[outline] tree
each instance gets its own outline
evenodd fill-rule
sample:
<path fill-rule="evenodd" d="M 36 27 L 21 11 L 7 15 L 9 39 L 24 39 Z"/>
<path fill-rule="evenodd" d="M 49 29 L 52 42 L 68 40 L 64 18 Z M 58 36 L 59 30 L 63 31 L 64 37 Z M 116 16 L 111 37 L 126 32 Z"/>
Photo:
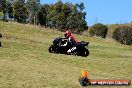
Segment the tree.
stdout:
<path fill-rule="evenodd" d="M 80 33 L 86 30 L 87 28 L 87 22 L 85 20 L 86 13 L 84 12 L 83 11 L 84 7 L 85 8 L 82 2 L 81 4 L 77 4 L 74 6 L 74 10 L 73 8 L 72 11 L 67 18 L 67 21 L 66 28 L 71 30 L 72 32 L 76 33 Z"/>
<path fill-rule="evenodd" d="M 61 11 L 62 13 L 62 9 L 63 3 L 60 1 L 59 1 L 53 5 L 50 6 L 49 11 L 48 18 L 50 22 L 50 25 L 55 28 L 60 28 L 61 24 L 62 15 Z"/>
<path fill-rule="evenodd" d="M 40 0 L 27 0 L 26 4 L 29 12 L 29 23 L 34 24 L 34 25 L 38 23 L 38 19 L 36 18 L 39 16 L 37 16 L 39 12 L 40 8 Z"/>
<path fill-rule="evenodd" d="M 66 28 L 71 30 L 72 32 L 76 33 L 80 33 L 84 31 L 86 29 L 87 25 L 86 21 L 79 16 L 78 14 L 72 13 L 68 16 L 67 21 Z"/>
<path fill-rule="evenodd" d="M 74 5 L 70 3 L 62 3 L 61 0 L 56 3 L 51 5 L 49 5 L 47 16 L 47 25 L 50 25 L 50 27 L 59 29 L 61 31 L 66 31 L 64 30 L 69 29 L 73 32 L 76 33 L 80 33 L 85 30 L 86 30 L 87 26 L 87 24 L 85 20 L 86 13 L 82 11 L 85 9 L 83 8 L 85 8 L 83 3 Z"/>
<path fill-rule="evenodd" d="M 43 4 L 45 5 L 41 6 L 41 8 L 38 14 L 38 20 L 41 26 L 45 26 L 46 28 L 47 24 L 47 19 L 48 9 L 49 5 L 47 4 Z"/>
<path fill-rule="evenodd" d="M 9 18 L 13 18 L 13 5 L 16 0 L 0 0 L 0 12 L 4 14 L 3 19 L 7 20 Z"/>
<path fill-rule="evenodd" d="M 25 23 L 28 17 L 28 12 L 26 6 L 24 2 L 26 1 L 23 0 L 19 0 L 15 2 L 13 6 L 13 14 L 16 21 L 21 23 Z"/>
<path fill-rule="evenodd" d="M 8 12 L 10 5 L 6 0 L 1 0 L 0 3 L 0 12 L 2 12 L 4 14 L 3 19 L 4 20 L 6 20 L 8 17 Z"/>
<path fill-rule="evenodd" d="M 2 0 L 0 0 L 0 12 L 2 12 Z"/>
<path fill-rule="evenodd" d="M 13 13 L 13 7 L 14 3 L 18 0 L 7 0 L 8 4 L 9 2 L 8 14 L 9 18 L 12 19 L 14 18 Z"/>
<path fill-rule="evenodd" d="M 58 27 L 61 31 L 65 31 L 67 22 L 67 19 L 69 15 L 72 11 L 72 10 L 69 5 L 70 4 L 67 3 L 63 4 L 61 8 L 61 12 L 59 13 L 57 18 L 59 19 L 57 21 Z"/>
<path fill-rule="evenodd" d="M 14 18 L 13 13 L 13 5 L 10 4 L 10 6 L 8 10 L 9 19 L 10 17 L 11 19 Z"/>

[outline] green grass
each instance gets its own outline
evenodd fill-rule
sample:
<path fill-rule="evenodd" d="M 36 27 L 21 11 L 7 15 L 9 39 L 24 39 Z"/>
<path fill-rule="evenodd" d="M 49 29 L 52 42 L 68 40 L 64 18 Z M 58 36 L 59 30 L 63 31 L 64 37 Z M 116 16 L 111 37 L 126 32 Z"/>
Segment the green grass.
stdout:
<path fill-rule="evenodd" d="M 81 41 L 82 40 L 91 42 L 89 46 L 90 54 L 87 58 L 69 55 L 57 54 L 52 54 L 48 52 L 48 47 L 52 44 L 52 40 L 57 37 L 59 36 L 63 37 L 63 33 L 52 29 L 38 27 L 36 26 L 14 23 L 10 23 L 0 22 L 0 32 L 3 36 L 2 40 L 1 38 L 2 46 L 0 49 L 0 88 L 79 88 L 81 87 L 78 81 L 79 76 L 81 76 L 81 70 L 84 69 L 88 70 L 90 74 L 90 78 L 95 79 L 128 79 L 132 80 L 132 46 L 129 46 L 120 44 L 109 38 L 105 39 L 98 38 L 94 38 L 83 36 L 75 35 L 76 38 Z M 114 87 L 112 88 L 125 88 L 127 87 L 123 87 L 118 86 Z M 101 86 L 96 88 L 109 88 L 105 86 L 106 87 Z M 132 88 L 132 86 L 128 86 L 127 88 Z M 89 88 L 93 88 L 95 87 L 91 87 Z"/>

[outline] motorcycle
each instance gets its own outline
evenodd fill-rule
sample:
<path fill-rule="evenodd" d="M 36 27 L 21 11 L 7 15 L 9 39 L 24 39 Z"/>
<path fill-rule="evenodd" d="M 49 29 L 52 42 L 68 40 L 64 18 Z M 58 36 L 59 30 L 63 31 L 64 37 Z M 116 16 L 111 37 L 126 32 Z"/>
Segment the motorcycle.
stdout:
<path fill-rule="evenodd" d="M 67 51 L 72 48 L 76 48 L 69 54 L 74 55 L 87 57 L 89 54 L 89 50 L 87 49 L 89 42 L 82 41 L 77 43 L 78 44 L 74 45 L 71 43 L 66 46 L 61 46 L 64 44 L 66 43 L 64 42 L 68 41 L 64 38 L 62 38 L 58 37 L 60 38 L 55 38 L 52 43 L 53 43 L 49 48 L 49 52 L 52 53 L 68 54 Z"/>

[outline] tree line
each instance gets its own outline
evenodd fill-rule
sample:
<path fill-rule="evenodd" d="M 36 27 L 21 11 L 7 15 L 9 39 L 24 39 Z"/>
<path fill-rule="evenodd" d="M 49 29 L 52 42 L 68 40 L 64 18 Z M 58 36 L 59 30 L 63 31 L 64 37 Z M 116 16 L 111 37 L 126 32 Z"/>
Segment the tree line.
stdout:
<path fill-rule="evenodd" d="M 0 14 L 3 14 L 3 20 L 6 20 L 8 18 L 11 20 L 18 21 L 16 22 L 23 23 L 29 23 L 35 25 L 40 25 L 44 27 L 48 27 L 58 29 L 61 31 L 66 31 L 64 30 L 68 29 L 72 32 L 76 33 L 80 33 L 88 29 L 87 23 L 85 19 L 86 17 L 86 12 L 84 12 L 85 7 L 84 4 L 84 3 L 75 4 L 69 3 L 64 3 L 60 0 L 54 4 L 43 4 L 43 6 L 40 2 L 40 0 L 6 0 L 0 0 Z"/>

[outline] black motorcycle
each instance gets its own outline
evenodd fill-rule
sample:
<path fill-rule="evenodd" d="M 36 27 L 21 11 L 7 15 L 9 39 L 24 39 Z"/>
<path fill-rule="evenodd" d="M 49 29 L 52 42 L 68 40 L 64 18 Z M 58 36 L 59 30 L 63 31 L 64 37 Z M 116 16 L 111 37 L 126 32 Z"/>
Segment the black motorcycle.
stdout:
<path fill-rule="evenodd" d="M 61 37 L 57 38 L 53 40 L 53 44 L 49 47 L 49 52 L 52 53 L 68 54 L 67 51 L 73 47 L 75 47 L 77 48 L 70 53 L 70 54 L 74 55 L 87 57 L 89 54 L 89 50 L 87 49 L 89 42 L 82 41 L 77 43 L 78 44 L 74 45 L 71 43 L 66 46 L 62 46 L 67 40 L 64 38 L 59 38 Z"/>

